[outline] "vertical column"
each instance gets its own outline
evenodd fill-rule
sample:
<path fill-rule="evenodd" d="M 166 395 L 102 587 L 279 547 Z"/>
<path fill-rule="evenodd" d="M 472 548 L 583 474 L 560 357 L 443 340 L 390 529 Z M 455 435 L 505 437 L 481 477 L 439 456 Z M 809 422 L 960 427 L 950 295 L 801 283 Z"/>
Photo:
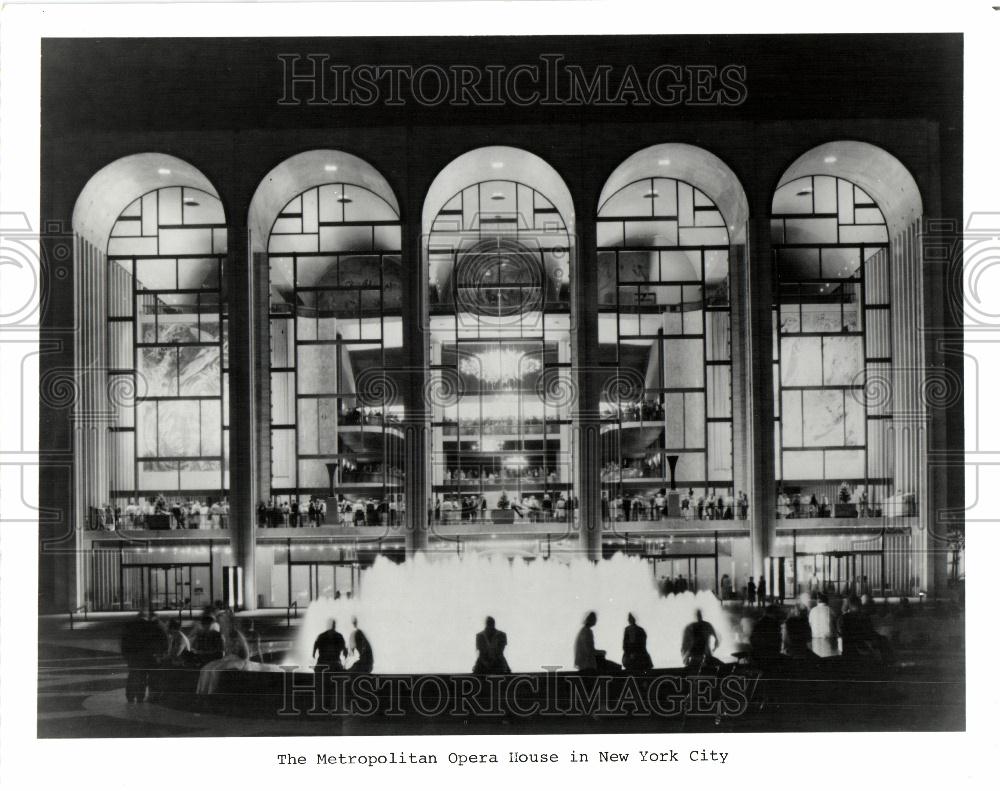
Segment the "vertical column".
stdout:
<path fill-rule="evenodd" d="M 927 407 L 923 379 L 931 372 L 927 370 L 921 331 L 925 314 L 921 284 L 923 279 L 919 235 L 921 220 L 918 219 L 891 242 L 890 282 L 893 366 L 892 381 L 892 435 L 894 466 L 893 475 L 896 493 L 915 495 L 918 522 L 913 533 L 914 585 L 927 591 L 935 586 L 935 561 L 946 547 L 934 539 L 937 528 L 927 475 Z"/>
<path fill-rule="evenodd" d="M 254 305 L 252 326 L 251 331 L 254 337 L 254 373 L 256 457 L 255 473 L 256 487 L 256 499 L 269 498 L 271 486 L 271 454 L 270 450 L 271 396 L 270 368 L 271 364 L 271 334 L 270 321 L 269 264 L 266 252 L 253 250 L 252 255 L 252 268 L 256 275 L 253 280 L 252 289 Z"/>
<path fill-rule="evenodd" d="M 571 326 L 575 327 L 576 353 L 577 402 L 578 460 L 577 489 L 580 507 L 578 512 L 581 550 L 589 560 L 598 561 L 602 555 L 600 403 L 600 378 L 597 371 L 599 346 L 598 331 L 598 269 L 596 257 L 596 223 L 590 215 L 578 222 L 575 256 L 576 266 L 571 269 L 575 296 L 573 301 Z"/>
<path fill-rule="evenodd" d="M 253 609 L 257 604 L 255 574 L 256 525 L 256 496 L 257 420 L 255 380 L 256 346 L 255 283 L 259 275 L 257 269 L 267 258 L 251 255 L 249 234 L 243 222 L 229 218 L 229 253 L 226 260 L 226 282 L 228 287 L 230 439 L 230 539 L 236 563 L 242 568 L 243 606 Z"/>
<path fill-rule="evenodd" d="M 408 558 L 427 549 L 429 510 L 432 506 L 428 475 L 430 456 L 428 441 L 431 412 L 425 393 L 428 379 L 429 338 L 424 318 L 428 315 L 427 287 L 421 247 L 422 239 L 418 227 L 412 227 L 404 223 L 402 238 L 403 284 L 411 298 L 403 300 L 402 311 L 404 350 L 409 364 L 406 371 L 397 373 L 404 379 L 405 437 L 404 457 L 406 517 L 403 521 L 406 554 Z M 419 205 L 407 207 L 407 217 L 420 217 Z"/>
<path fill-rule="evenodd" d="M 729 280 L 730 284 L 730 332 L 731 394 L 733 429 L 733 466 L 734 498 L 741 491 L 750 494 L 750 475 L 754 461 L 749 451 L 748 433 L 754 416 L 749 406 L 747 345 L 744 341 L 748 334 L 748 322 L 745 285 L 747 269 L 747 248 L 745 240 L 731 245 L 730 250 Z"/>
<path fill-rule="evenodd" d="M 751 573 L 756 577 L 764 573 L 767 559 L 771 554 L 775 539 L 774 408 L 772 349 L 772 313 L 773 295 L 769 208 L 771 204 L 771 194 L 761 194 L 751 202 L 761 212 L 748 223 L 748 255 L 741 269 L 738 287 L 745 296 L 745 316 L 741 334 L 746 374 L 746 389 L 744 400 L 746 457 L 749 463 L 745 476 L 749 489 L 749 515 L 751 534 Z"/>

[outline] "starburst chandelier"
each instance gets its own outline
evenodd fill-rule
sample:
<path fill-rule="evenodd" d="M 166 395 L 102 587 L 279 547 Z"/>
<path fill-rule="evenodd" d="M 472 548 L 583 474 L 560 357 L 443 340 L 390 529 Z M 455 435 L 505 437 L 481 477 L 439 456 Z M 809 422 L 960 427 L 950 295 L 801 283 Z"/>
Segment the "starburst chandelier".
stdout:
<path fill-rule="evenodd" d="M 462 373 L 476 378 L 490 387 L 504 389 L 513 387 L 525 377 L 540 370 L 543 364 L 537 358 L 524 353 L 507 349 L 496 348 L 460 359 L 459 369 Z"/>

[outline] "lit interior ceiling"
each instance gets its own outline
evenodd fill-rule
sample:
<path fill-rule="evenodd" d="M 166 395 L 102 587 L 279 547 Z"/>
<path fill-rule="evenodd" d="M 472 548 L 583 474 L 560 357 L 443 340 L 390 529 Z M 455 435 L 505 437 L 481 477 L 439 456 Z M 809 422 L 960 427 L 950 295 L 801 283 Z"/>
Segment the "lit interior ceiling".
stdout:
<path fill-rule="evenodd" d="M 125 208 L 139 197 L 161 187 L 192 187 L 219 199 L 218 192 L 205 175 L 191 164 L 167 154 L 150 152 L 127 156 L 110 163 L 92 176 L 83 189 L 75 204 L 72 223 L 74 231 L 90 241 L 103 250 L 114 225 Z"/>
<path fill-rule="evenodd" d="M 687 144 L 667 143 L 649 147 L 636 152 L 618 166 L 605 183 L 597 206 L 603 206 L 608 199 L 628 185 L 643 179 L 659 177 L 676 179 L 691 184 L 714 202 L 729 228 L 731 241 L 739 243 L 745 236 L 745 227 L 749 214 L 748 204 L 743 188 L 733 171 L 719 158 L 707 150 Z M 649 207 L 641 191 L 636 191 L 634 197 L 637 202 L 636 215 L 648 214 Z"/>
<path fill-rule="evenodd" d="M 838 176 L 852 182 L 869 194 L 883 213 L 892 239 L 924 214 L 919 190 L 912 176 L 901 162 L 883 149 L 865 142 L 847 140 L 827 143 L 816 147 L 800 156 L 784 173 L 779 183 L 783 185 L 802 177 L 816 175 Z"/>
<path fill-rule="evenodd" d="M 288 158 L 269 172 L 260 183 L 251 202 L 248 220 L 253 250 L 259 252 L 264 250 L 275 219 L 290 200 L 310 188 L 333 182 L 356 184 L 364 187 L 382 198 L 399 214 L 399 204 L 392 189 L 384 177 L 369 163 L 346 152 L 331 150 L 314 150 L 301 153 Z"/>

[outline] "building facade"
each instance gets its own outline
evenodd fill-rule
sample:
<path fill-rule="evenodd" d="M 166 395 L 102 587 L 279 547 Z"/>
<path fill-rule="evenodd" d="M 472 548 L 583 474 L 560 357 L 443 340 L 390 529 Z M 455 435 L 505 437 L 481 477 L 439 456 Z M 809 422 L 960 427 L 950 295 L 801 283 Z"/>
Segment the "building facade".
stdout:
<path fill-rule="evenodd" d="M 42 522 L 40 591 L 43 609 L 196 608 L 222 596 L 246 607 L 286 607 L 357 588 L 378 554 L 402 560 L 416 552 L 492 552 L 539 559 L 577 552 L 595 560 L 619 551 L 648 557 L 658 576 L 678 576 L 722 595 L 763 574 L 774 595 L 862 586 L 885 595 L 945 595 L 958 576 L 953 528 L 961 525 L 962 468 L 936 461 L 962 445 L 960 323 L 952 293 L 955 263 L 940 253 L 961 211 L 961 96 L 902 88 L 896 105 L 883 92 L 919 70 L 946 87 L 960 81 L 946 65 L 961 45 L 947 37 L 874 37 L 903 61 L 877 67 L 868 42 L 853 38 L 830 83 L 833 96 L 856 98 L 847 108 L 788 84 L 783 71 L 809 48 L 789 43 L 775 64 L 763 56 L 768 42 L 740 38 L 717 48 L 685 39 L 678 57 L 745 63 L 748 95 L 738 103 L 704 106 L 338 107 L 262 101 L 261 84 L 285 100 L 310 86 L 288 81 L 286 51 L 330 51 L 328 41 L 269 43 L 263 53 L 222 45 L 209 61 L 237 63 L 214 88 L 194 88 L 191 67 L 163 48 L 163 93 L 141 89 L 123 68 L 141 54 L 119 47 L 115 88 L 98 88 L 87 105 L 65 99 L 68 64 L 92 61 L 94 44 L 54 43 L 43 115 L 43 217 L 52 219 L 45 245 L 72 242 L 72 262 L 48 284 L 42 334 L 53 346 L 42 358 L 42 503 L 59 515 Z M 536 62 L 548 50 L 596 68 L 601 60 L 579 39 L 512 44 L 502 63 Z M 649 71 L 663 58 L 656 39 L 608 40 L 611 51 Z M 359 42 L 339 42 L 337 56 L 354 63 L 365 50 Z M 914 55 L 916 42 L 941 54 L 936 67 Z M 838 36 L 813 42 L 835 63 Z M 460 44 L 450 59 L 485 57 Z M 59 382 L 70 383 L 72 398 L 52 397 Z M 99 79 L 102 67 L 89 65 L 78 79 Z M 426 63 L 429 41 L 408 54 Z M 885 85 L 862 88 L 875 68 Z M 122 116 L 107 112 L 132 98 Z"/>

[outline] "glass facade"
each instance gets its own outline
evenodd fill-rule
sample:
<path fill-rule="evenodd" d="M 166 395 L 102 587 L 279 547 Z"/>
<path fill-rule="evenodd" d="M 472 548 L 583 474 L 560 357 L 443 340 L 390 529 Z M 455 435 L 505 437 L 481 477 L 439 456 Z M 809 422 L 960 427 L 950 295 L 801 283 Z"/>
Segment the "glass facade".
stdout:
<path fill-rule="evenodd" d="M 406 369 L 402 324 L 401 233 L 398 211 L 381 196 L 357 184 L 331 183 L 308 189 L 289 202 L 275 218 L 267 246 L 269 266 L 271 477 L 271 503 L 286 525 L 301 501 L 304 524 L 307 499 L 325 500 L 325 521 L 358 524 L 387 524 L 399 517 L 403 504 L 403 408 L 398 375 Z"/>
<path fill-rule="evenodd" d="M 729 278 L 729 231 L 719 210 L 709 197 L 690 184 L 671 178 L 644 178 L 628 184 L 607 198 L 598 211 L 597 224 L 599 294 L 599 356 L 603 385 L 601 396 L 602 478 L 605 517 L 613 520 L 707 515 L 734 518 Z"/>
<path fill-rule="evenodd" d="M 228 488 L 227 320 L 223 272 L 227 242 L 226 221 L 219 199 L 205 192 L 187 187 L 167 187 L 147 193 L 128 206 L 114 224 L 107 247 L 107 322 L 108 395 L 114 417 L 109 439 L 111 497 L 119 507 L 138 499 L 205 498 L 218 501 Z"/>
<path fill-rule="evenodd" d="M 571 285 L 573 250 L 565 219 L 549 199 L 530 186 L 513 181 L 499 180 L 470 184 L 441 205 L 425 238 L 429 280 L 431 449 L 432 517 L 436 522 L 489 521 L 497 522 L 572 521 L 574 511 L 573 412 L 575 401 L 572 370 Z"/>
<path fill-rule="evenodd" d="M 869 195 L 846 179 L 829 176 L 808 176 L 784 184 L 775 193 L 772 210 L 775 289 L 773 351 L 775 399 L 776 478 L 790 502 L 778 505 L 786 516 L 831 515 L 836 506 L 857 513 L 858 509 L 873 510 L 892 492 L 891 470 L 885 441 L 887 421 L 891 419 L 889 401 L 892 354 L 888 234 L 883 214 Z"/>

